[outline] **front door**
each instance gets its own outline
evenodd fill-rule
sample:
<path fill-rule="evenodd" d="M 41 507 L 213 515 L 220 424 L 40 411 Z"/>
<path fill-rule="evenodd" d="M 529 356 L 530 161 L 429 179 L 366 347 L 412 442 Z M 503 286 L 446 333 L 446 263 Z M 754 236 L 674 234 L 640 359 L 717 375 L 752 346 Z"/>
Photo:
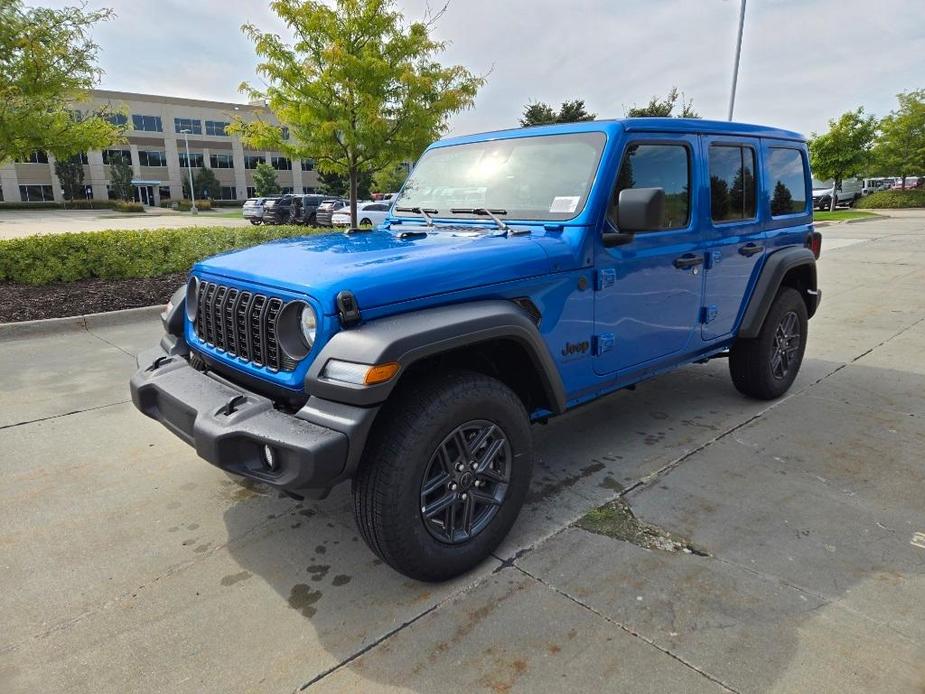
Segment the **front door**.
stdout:
<path fill-rule="evenodd" d="M 710 341 L 729 335 L 735 326 L 750 282 L 764 254 L 764 235 L 757 210 L 757 179 L 759 148 L 757 139 L 706 137 L 702 138 L 703 160 L 707 162 L 710 187 L 709 225 L 705 232 L 707 251 L 704 276 L 705 288 L 701 333 L 703 340 Z"/>
<path fill-rule="evenodd" d="M 663 188 L 666 200 L 662 230 L 635 234 L 623 245 L 605 247 L 600 241 L 597 253 L 597 284 L 595 296 L 595 372 L 601 374 L 640 369 L 687 351 L 697 323 L 701 304 L 704 249 L 697 222 L 699 205 L 695 182 L 701 179 L 694 155 L 700 145 L 696 136 L 648 135 L 627 140 L 605 223 L 606 230 L 616 231 L 616 207 L 619 191 L 625 188 Z"/>

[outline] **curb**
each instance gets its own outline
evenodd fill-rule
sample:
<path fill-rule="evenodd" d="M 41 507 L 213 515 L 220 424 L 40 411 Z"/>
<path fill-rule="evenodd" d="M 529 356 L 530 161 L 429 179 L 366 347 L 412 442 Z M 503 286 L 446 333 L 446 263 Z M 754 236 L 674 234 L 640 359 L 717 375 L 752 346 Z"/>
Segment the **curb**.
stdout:
<path fill-rule="evenodd" d="M 90 330 L 96 328 L 119 326 L 142 320 L 158 319 L 164 308 L 164 304 L 68 317 L 6 323 L 0 323 L 0 342 L 24 338 Z"/>

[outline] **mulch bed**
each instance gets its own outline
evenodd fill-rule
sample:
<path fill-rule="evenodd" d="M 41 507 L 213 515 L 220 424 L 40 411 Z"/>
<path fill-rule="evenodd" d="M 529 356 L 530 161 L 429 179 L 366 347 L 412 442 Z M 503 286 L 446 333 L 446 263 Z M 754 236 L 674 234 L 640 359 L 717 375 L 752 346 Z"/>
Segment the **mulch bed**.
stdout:
<path fill-rule="evenodd" d="M 0 322 L 14 322 L 71 316 L 147 306 L 166 303 L 177 288 L 186 281 L 186 273 L 180 272 L 158 277 L 116 280 L 91 279 L 43 286 L 37 286 L 8 283 L 0 283 Z"/>

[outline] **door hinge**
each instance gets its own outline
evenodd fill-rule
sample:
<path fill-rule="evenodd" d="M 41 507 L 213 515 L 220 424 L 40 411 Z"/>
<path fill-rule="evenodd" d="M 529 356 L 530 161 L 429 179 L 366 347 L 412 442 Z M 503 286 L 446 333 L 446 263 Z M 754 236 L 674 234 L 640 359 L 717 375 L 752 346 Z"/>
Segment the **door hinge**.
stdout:
<path fill-rule="evenodd" d="M 720 262 L 723 253 L 719 250 L 714 250 L 707 253 L 705 259 L 705 269 L 709 269 L 713 267 Z"/>
<path fill-rule="evenodd" d="M 705 324 L 711 322 L 716 319 L 718 313 L 718 309 L 716 305 L 710 305 L 702 307 L 701 312 L 701 323 Z"/>
<path fill-rule="evenodd" d="M 605 352 L 609 351 L 614 347 L 615 341 L 615 337 L 613 333 L 601 333 L 601 334 L 593 336 L 593 352 L 595 356 L 599 356 Z"/>
<path fill-rule="evenodd" d="M 605 268 L 597 270 L 596 274 L 595 289 L 599 291 L 606 288 L 614 285 L 616 281 L 616 271 L 612 268 Z"/>

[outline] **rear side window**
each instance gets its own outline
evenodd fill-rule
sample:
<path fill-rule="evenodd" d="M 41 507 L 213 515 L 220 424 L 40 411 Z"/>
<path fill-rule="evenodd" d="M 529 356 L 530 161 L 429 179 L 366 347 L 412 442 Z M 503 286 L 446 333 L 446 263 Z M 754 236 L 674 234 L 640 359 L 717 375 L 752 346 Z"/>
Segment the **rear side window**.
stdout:
<path fill-rule="evenodd" d="M 678 144 L 640 144 L 628 146 L 619 172 L 609 215 L 616 227 L 616 210 L 620 192 L 625 189 L 658 187 L 664 190 L 666 200 L 661 229 L 674 229 L 686 227 L 689 219 L 690 205 L 690 168 L 688 147 Z"/>
<path fill-rule="evenodd" d="M 709 152 L 710 185 L 711 193 L 711 217 L 714 222 L 723 222 L 752 219 L 756 217 L 755 151 L 751 147 L 722 145 L 711 145 Z"/>
<path fill-rule="evenodd" d="M 807 176 L 803 157 L 800 151 L 792 148 L 774 147 L 769 150 L 768 163 L 767 167 L 769 187 L 771 196 L 770 207 L 772 216 L 780 216 L 805 212 L 807 202 L 805 193 Z"/>

